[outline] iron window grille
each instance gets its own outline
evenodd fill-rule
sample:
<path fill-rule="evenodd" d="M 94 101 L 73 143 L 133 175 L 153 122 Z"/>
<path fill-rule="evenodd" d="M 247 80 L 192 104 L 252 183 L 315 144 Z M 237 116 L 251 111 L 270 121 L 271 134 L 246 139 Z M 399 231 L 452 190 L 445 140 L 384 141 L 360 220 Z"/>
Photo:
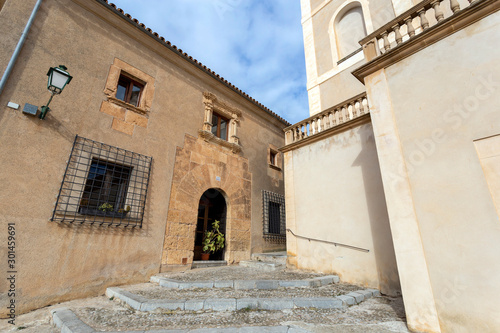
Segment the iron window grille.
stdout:
<path fill-rule="evenodd" d="M 147 192 L 151 169 L 152 158 L 116 147 L 81 137 L 77 135 L 73 144 L 51 221 L 106 226 L 142 227 Z"/>
<path fill-rule="evenodd" d="M 286 241 L 286 227 L 285 204 L 284 196 L 273 192 L 262 190 L 263 206 L 263 229 L 264 239 L 274 242 L 283 243 Z"/>

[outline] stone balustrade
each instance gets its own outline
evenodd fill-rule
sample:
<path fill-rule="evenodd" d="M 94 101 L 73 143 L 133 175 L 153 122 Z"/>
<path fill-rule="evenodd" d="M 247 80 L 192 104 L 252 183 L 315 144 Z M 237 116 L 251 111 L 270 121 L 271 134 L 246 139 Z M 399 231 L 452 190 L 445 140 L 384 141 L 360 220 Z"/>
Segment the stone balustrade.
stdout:
<path fill-rule="evenodd" d="M 363 47 L 365 58 L 370 61 L 377 57 L 390 51 L 409 40 L 454 15 L 463 9 L 482 0 L 424 0 L 397 17 L 361 40 L 360 43 Z"/>
<path fill-rule="evenodd" d="M 300 122 L 290 126 L 284 129 L 285 133 L 285 144 L 288 145 L 320 133 L 326 130 L 340 125 L 365 114 L 369 113 L 369 108 L 366 93 L 362 93 L 344 102 L 312 116 Z"/>

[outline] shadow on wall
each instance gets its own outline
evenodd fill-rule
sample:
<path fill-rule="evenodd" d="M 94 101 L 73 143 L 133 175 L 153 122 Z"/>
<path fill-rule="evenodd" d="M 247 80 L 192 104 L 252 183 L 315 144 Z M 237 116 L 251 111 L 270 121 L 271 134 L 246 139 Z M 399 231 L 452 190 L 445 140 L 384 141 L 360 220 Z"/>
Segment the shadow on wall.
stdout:
<path fill-rule="evenodd" d="M 352 166 L 357 166 L 361 167 L 363 177 L 364 187 L 373 243 L 375 259 L 380 283 L 380 291 L 384 294 L 395 296 L 401 294 L 401 290 L 394 249 L 382 181 L 376 147 L 371 123 L 358 128 L 358 132 L 362 146 L 362 150 L 355 160 Z"/>

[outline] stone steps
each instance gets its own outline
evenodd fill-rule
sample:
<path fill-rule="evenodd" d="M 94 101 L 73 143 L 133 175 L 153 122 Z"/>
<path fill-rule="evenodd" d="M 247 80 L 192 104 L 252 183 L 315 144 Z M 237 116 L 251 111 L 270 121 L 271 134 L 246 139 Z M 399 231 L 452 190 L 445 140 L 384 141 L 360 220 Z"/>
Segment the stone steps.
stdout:
<path fill-rule="evenodd" d="M 261 269 L 268 271 L 271 271 L 284 268 L 286 266 L 287 254 L 286 252 L 271 252 L 269 253 L 255 253 L 251 255 L 251 260 L 245 261 L 240 261 L 239 266 Z"/>
<path fill-rule="evenodd" d="M 254 322 L 264 326 L 256 326 L 236 327 L 222 325 L 215 328 L 200 328 L 192 329 L 186 328 L 185 319 L 200 315 L 217 316 L 237 316 L 254 311 L 259 316 L 273 315 L 277 311 L 300 311 L 339 311 L 360 303 L 370 298 L 380 296 L 379 291 L 373 289 L 359 290 L 339 284 L 339 277 L 334 275 L 324 276 L 314 276 L 314 274 L 275 272 L 270 273 L 263 269 L 256 271 L 235 266 L 215 270 L 210 268 L 203 270 L 197 270 L 192 273 L 172 275 L 176 280 L 162 274 L 151 277 L 150 283 L 128 286 L 107 288 L 105 303 L 109 302 L 120 310 L 107 316 L 114 323 L 119 312 L 133 311 L 125 316 L 135 316 L 134 313 L 147 316 L 146 322 L 158 320 L 158 316 L 175 314 L 179 329 L 175 330 L 164 329 L 146 330 L 145 325 L 142 330 L 126 332 L 140 332 L 163 333 L 186 332 L 208 333 L 217 332 L 311 332 L 296 326 L 284 324 L 280 322 L 271 322 L 274 326 L 266 326 L 262 321 Z M 60 308 L 51 311 L 54 324 L 66 333 L 99 332 L 90 326 L 97 324 L 88 317 L 88 312 L 84 313 L 90 325 L 84 323 L 69 308 Z M 254 261 L 269 259 L 264 263 L 281 265 L 283 255 L 258 254 L 253 257 Z M 233 277 L 237 279 L 218 280 L 221 276 Z M 242 280 L 245 276 L 255 278 L 251 280 Z M 118 317 L 127 322 L 129 317 Z M 254 279 L 257 277 L 266 277 L 269 279 Z M 207 277 L 215 280 L 200 280 Z M 94 308 L 86 307 L 91 312 Z"/>
<path fill-rule="evenodd" d="M 283 265 L 286 265 L 287 253 L 286 251 L 282 251 L 278 252 L 260 253 L 255 253 L 251 255 L 251 260 L 256 261 L 268 262 L 272 262 Z"/>
<path fill-rule="evenodd" d="M 374 296 L 380 296 L 379 290 L 360 290 L 336 297 L 324 297 L 306 298 L 302 297 L 274 298 L 211 298 L 205 299 L 201 298 L 195 299 L 150 299 L 116 287 L 106 289 L 106 296 L 112 299 L 118 299 L 124 302 L 132 308 L 139 311 L 154 311 L 158 309 L 169 310 L 192 311 L 235 311 L 244 309 L 255 310 L 282 310 L 300 308 L 335 309 L 361 303 L 363 301 Z"/>
<path fill-rule="evenodd" d="M 179 280 L 171 279 L 159 276 L 152 276 L 150 280 L 152 283 L 156 283 L 163 287 L 180 289 L 201 288 L 233 288 L 237 290 L 247 290 L 251 289 L 268 290 L 277 289 L 281 287 L 287 288 L 306 287 L 317 287 L 339 282 L 340 280 L 338 276 L 334 275 L 330 275 L 302 280 L 226 280 L 204 281 L 200 281 L 184 282 Z"/>
<path fill-rule="evenodd" d="M 191 269 L 204 268 L 214 267 L 227 266 L 227 261 L 223 260 L 207 260 L 205 261 L 193 261 L 191 268 Z"/>

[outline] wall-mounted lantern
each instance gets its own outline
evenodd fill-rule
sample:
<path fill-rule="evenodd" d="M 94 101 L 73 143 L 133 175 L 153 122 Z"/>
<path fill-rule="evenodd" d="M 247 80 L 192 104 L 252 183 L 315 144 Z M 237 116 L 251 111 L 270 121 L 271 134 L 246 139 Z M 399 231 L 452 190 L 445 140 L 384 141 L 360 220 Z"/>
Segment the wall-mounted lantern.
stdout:
<path fill-rule="evenodd" d="M 51 67 L 47 74 L 48 78 L 47 89 L 51 92 L 51 96 L 47 104 L 41 108 L 41 113 L 39 117 L 42 121 L 45 117 L 48 111 L 50 111 L 49 105 L 54 95 L 60 94 L 66 85 L 69 84 L 73 77 L 67 72 L 67 67 L 63 65 L 59 65 L 59 67 Z"/>

